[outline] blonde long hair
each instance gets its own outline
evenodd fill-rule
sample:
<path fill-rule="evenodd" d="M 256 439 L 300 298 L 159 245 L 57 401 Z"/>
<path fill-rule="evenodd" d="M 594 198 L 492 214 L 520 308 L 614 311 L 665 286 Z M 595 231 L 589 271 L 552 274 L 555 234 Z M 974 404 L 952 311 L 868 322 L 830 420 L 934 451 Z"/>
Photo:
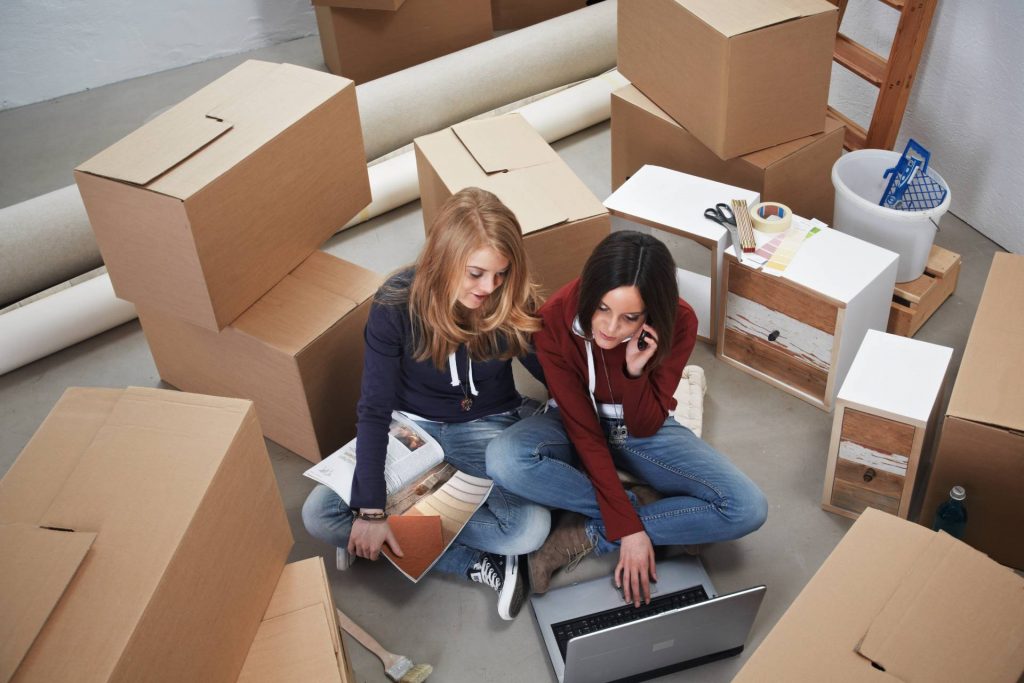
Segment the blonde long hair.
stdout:
<path fill-rule="evenodd" d="M 418 362 L 429 359 L 442 370 L 450 354 L 463 344 L 467 345 L 472 358 L 479 360 L 504 359 L 522 355 L 530 350 L 530 335 L 540 329 L 541 323 L 536 314 L 540 301 L 538 286 L 530 277 L 519 224 L 513 212 L 493 194 L 480 188 L 472 187 L 459 191 L 447 200 L 428 229 L 426 243 L 415 264 L 415 273 L 408 291 L 408 307 L 413 333 L 413 356 Z M 509 261 L 509 268 L 502 283 L 479 309 L 469 310 L 457 300 L 470 255 L 487 246 Z"/>

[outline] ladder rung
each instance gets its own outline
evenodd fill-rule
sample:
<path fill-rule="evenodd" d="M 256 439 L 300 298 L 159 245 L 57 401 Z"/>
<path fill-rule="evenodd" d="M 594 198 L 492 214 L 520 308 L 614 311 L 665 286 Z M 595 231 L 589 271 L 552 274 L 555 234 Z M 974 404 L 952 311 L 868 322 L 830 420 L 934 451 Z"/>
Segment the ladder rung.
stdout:
<path fill-rule="evenodd" d="M 831 117 L 838 120 L 843 123 L 846 127 L 844 138 L 844 148 L 851 151 L 859 150 L 865 148 L 867 135 L 866 130 L 861 126 L 829 105 L 828 112 Z"/>
<path fill-rule="evenodd" d="M 905 4 L 905 0 L 879 0 L 884 4 L 898 10 L 902 10 Z"/>
<path fill-rule="evenodd" d="M 837 35 L 834 54 L 834 60 L 852 72 L 876 86 L 880 87 L 885 77 L 887 66 L 886 60 L 877 54 L 839 32 Z"/>

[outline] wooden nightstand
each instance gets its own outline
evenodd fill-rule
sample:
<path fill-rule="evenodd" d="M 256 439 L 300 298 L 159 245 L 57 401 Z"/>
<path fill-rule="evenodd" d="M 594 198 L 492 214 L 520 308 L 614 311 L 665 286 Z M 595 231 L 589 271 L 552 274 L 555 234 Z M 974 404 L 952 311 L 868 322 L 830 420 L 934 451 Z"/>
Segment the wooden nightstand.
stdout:
<path fill-rule="evenodd" d="M 677 283 L 681 297 L 692 305 L 698 318 L 698 338 L 714 344 L 719 326 L 718 313 L 721 309 L 722 283 L 721 275 L 724 251 L 729 244 L 728 232 L 720 225 L 704 217 L 704 211 L 719 202 L 728 203 L 733 199 L 745 199 L 750 207 L 759 202 L 759 193 L 657 166 L 646 165 L 619 187 L 603 204 L 612 215 L 689 239 L 708 250 L 710 259 L 706 275 L 681 268 L 677 270 Z"/>
<path fill-rule="evenodd" d="M 937 418 L 939 398 L 952 354 L 951 348 L 872 330 L 867 334 L 837 397 L 822 503 L 822 509 L 856 519 L 866 507 L 872 507 L 908 519 L 921 453 L 929 452 Z"/>
<path fill-rule="evenodd" d="M 718 358 L 828 412 L 868 329 L 885 330 L 896 276 L 897 254 L 826 227 L 805 241 L 782 275 L 772 275 L 739 263 L 729 247 L 726 251 L 724 274 L 724 308 L 717 337 Z"/>

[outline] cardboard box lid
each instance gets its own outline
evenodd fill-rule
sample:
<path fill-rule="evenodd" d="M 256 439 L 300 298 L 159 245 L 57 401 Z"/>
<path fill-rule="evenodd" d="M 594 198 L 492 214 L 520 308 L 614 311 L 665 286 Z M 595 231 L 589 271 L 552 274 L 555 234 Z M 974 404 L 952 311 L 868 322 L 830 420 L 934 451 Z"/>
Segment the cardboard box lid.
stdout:
<path fill-rule="evenodd" d="M 520 114 L 501 116 L 465 122 L 452 127 L 453 132 L 485 172 L 489 174 L 516 170 L 560 160 L 558 155 Z"/>
<path fill-rule="evenodd" d="M 901 681 L 921 680 L 1012 681 L 1024 670 L 1024 580 L 969 546 L 944 533 L 936 533 L 871 624 L 858 648 L 861 654 Z"/>
<path fill-rule="evenodd" d="M 188 198 L 230 169 L 314 109 L 353 83 L 347 79 L 289 64 L 277 64 L 249 60 L 82 164 L 76 170 L 136 185 L 183 200 Z"/>
<path fill-rule="evenodd" d="M 734 679 L 739 683 L 764 680 L 895 681 L 937 680 L 934 676 L 918 675 L 915 668 L 927 659 L 962 658 L 955 670 L 972 665 L 971 676 L 941 676 L 938 680 L 984 680 L 982 673 L 1024 667 L 1024 580 L 959 541 L 873 508 L 867 507 Z M 983 644 L 973 642 L 992 636 L 994 642 Z M 871 665 L 874 656 L 886 672 Z"/>
<path fill-rule="evenodd" d="M 773 0 L 769 3 L 762 0 L 732 0 L 728 3 L 717 0 L 676 0 L 677 3 L 688 10 L 704 22 L 726 37 L 731 37 L 776 24 L 829 11 L 837 11 L 837 7 L 825 0 Z"/>
<path fill-rule="evenodd" d="M 316 251 L 305 260 L 231 324 L 231 328 L 254 337 L 271 346 L 291 355 L 296 355 L 369 297 L 373 296 L 384 279 L 378 274 L 324 252 Z"/>
<path fill-rule="evenodd" d="M 96 537 L 95 533 L 62 531 L 42 528 L 29 524 L 0 524 L 0 593 L 0 663 L 0 681 L 10 680 L 74 576 Z"/>
<path fill-rule="evenodd" d="M 947 409 L 947 414 L 980 423 L 1024 431 L 1024 384 L 1019 380 L 1024 373 L 1024 317 L 1020 313 L 1020 303 L 1024 298 L 1024 255 L 997 253 L 994 258 L 974 320 Z"/>

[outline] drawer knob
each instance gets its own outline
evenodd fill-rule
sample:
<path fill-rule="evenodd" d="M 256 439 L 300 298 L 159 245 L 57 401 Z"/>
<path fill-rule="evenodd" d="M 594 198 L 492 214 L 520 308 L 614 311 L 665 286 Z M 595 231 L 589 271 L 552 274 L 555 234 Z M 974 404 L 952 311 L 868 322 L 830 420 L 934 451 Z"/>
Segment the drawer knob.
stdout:
<path fill-rule="evenodd" d="M 863 474 L 863 478 L 865 482 L 871 482 L 876 475 L 876 471 L 872 468 L 868 468 Z"/>
<path fill-rule="evenodd" d="M 778 338 L 780 334 L 780 330 L 775 330 L 771 332 L 770 332 L 767 337 L 768 340 L 773 342 Z"/>

